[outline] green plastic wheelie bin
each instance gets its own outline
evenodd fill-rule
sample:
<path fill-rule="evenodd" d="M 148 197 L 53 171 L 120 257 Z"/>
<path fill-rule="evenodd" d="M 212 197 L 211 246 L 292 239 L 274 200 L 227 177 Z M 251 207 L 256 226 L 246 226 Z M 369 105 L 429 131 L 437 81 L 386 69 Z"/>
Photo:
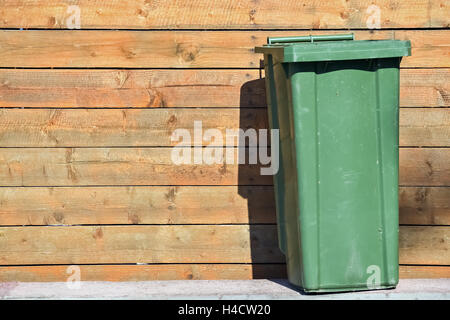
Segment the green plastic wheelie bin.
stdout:
<path fill-rule="evenodd" d="M 270 128 L 279 130 L 279 170 L 274 177 L 279 243 L 281 251 L 285 254 L 289 281 L 307 292 L 326 292 L 394 288 L 398 282 L 398 145 L 399 67 L 402 56 L 411 55 L 410 42 L 397 40 L 354 40 L 353 34 L 268 38 L 268 43 L 254 50 L 264 54 L 266 90 Z"/>

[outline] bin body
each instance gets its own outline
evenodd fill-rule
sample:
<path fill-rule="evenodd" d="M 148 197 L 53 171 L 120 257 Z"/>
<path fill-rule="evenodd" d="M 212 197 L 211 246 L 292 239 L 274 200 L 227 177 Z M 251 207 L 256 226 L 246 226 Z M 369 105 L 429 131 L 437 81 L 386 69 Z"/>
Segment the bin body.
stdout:
<path fill-rule="evenodd" d="M 280 130 L 279 153 L 279 171 L 274 177 L 274 184 L 277 212 L 279 245 L 286 258 L 289 281 L 301 287 L 307 292 L 325 292 L 375 289 L 395 287 L 398 282 L 398 142 L 399 66 L 401 57 L 410 53 L 409 41 L 382 40 L 370 41 L 336 40 L 320 42 L 273 44 L 257 48 L 257 52 L 264 53 L 267 98 L 270 128 Z M 376 49 L 388 47 L 385 51 Z"/>

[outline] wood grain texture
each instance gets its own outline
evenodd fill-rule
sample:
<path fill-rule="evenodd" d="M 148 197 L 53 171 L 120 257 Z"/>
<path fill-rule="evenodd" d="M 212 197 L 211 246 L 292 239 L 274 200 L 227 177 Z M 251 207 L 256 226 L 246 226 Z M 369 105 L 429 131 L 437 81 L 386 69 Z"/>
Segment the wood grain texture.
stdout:
<path fill-rule="evenodd" d="M 450 146 L 450 108 L 435 108 L 431 109 L 427 108 L 400 109 L 399 122 L 399 128 L 400 132 L 399 137 L 399 146 Z"/>
<path fill-rule="evenodd" d="M 426 226 L 405 226 L 400 227 L 399 238 L 399 260 L 400 264 L 435 265 L 450 265 L 450 227 Z"/>
<path fill-rule="evenodd" d="M 139 281 L 162 280 L 235 280 L 258 279 L 272 279 L 287 278 L 286 264 L 166 264 L 162 265 L 80 265 L 80 281 Z M 45 266 L 0 266 L 0 282 L 65 282 L 73 272 L 67 265 L 49 265 Z M 400 265 L 399 270 L 400 279 L 415 278 L 450 278 L 450 266 L 418 266 Z"/>
<path fill-rule="evenodd" d="M 239 185 L 272 185 L 273 177 L 260 175 L 259 165 L 238 165 L 238 152 L 244 152 L 244 148 L 228 148 L 234 154 L 233 163 L 222 161 L 218 164 L 194 164 L 194 147 L 186 153 L 191 154 L 192 163 L 176 165 L 172 160 L 172 152 L 179 154 L 177 150 L 170 148 L 52 148 L 48 149 L 32 148 L 21 149 L 13 148 L 0 149 L 0 183 L 4 186 L 59 186 L 82 185 Z M 210 152 L 218 154 L 224 148 L 209 148 Z M 226 150 L 222 155 L 226 156 Z"/>
<path fill-rule="evenodd" d="M 267 36 L 281 36 L 315 34 L 322 32 L 288 31 L 176 31 L 155 31 L 149 32 L 129 31 L 32 30 L 28 31 L 4 30 L 0 32 L 0 57 L 0 67 L 74 67 L 78 68 L 93 67 L 116 68 L 229 68 L 260 68 L 263 55 L 254 53 L 254 47 L 265 43 Z M 355 31 L 356 39 L 411 39 L 412 55 L 403 59 L 401 67 L 450 67 L 450 45 L 446 42 L 449 30 L 401 30 L 397 31 Z M 342 31 L 330 31 L 329 33 L 342 33 Z"/>
<path fill-rule="evenodd" d="M 81 9 L 81 29 L 129 29 L 120 31 L 106 30 L 0 30 L 0 69 L 0 82 L 0 106 L 13 109 L 0 109 L 0 148 L 0 165 L 0 281 L 66 281 L 68 264 L 81 264 L 82 280 L 129 281 L 182 279 L 241 279 L 286 277 L 284 257 L 277 248 L 276 222 L 272 177 L 259 175 L 259 166 L 217 163 L 213 165 L 194 164 L 177 166 L 171 161 L 170 134 L 176 128 L 192 129 L 193 120 L 202 120 L 204 128 L 267 128 L 262 57 L 252 49 L 266 42 L 267 36 L 343 33 L 350 29 L 366 29 L 370 13 L 366 9 L 373 4 L 380 7 L 382 30 L 356 30 L 356 39 L 411 39 L 413 56 L 402 59 L 400 78 L 400 105 L 407 108 L 400 110 L 400 190 L 400 226 L 400 278 L 449 278 L 450 192 L 450 109 L 425 107 L 450 107 L 450 85 L 449 5 L 439 0 L 395 1 L 391 0 L 361 1 L 297 1 L 211 0 L 179 1 L 142 0 L 99 2 L 81 0 L 76 2 L 0 0 L 0 28 L 67 29 L 70 18 L 69 5 L 76 4 Z M 82 68 L 78 69 L 12 69 L 16 68 Z M 124 68 L 143 68 L 139 70 L 120 70 Z"/>
<path fill-rule="evenodd" d="M 450 148 L 428 148 L 424 149 L 418 148 L 401 148 L 400 153 L 399 184 L 405 186 L 450 186 L 450 162 L 447 160 L 450 159 Z"/>
<path fill-rule="evenodd" d="M 283 278 L 287 277 L 285 264 L 164 264 L 162 265 L 155 264 L 151 265 L 80 265 L 80 281 L 139 281 L 162 280 L 230 280 Z M 18 281 L 23 282 L 64 282 L 74 272 L 66 266 L 16 266 L 0 267 L 0 282 Z"/>
<path fill-rule="evenodd" d="M 0 265 L 36 264 L 81 264 L 104 263 L 273 263 L 284 262 L 284 257 L 277 247 L 276 225 L 199 225 L 181 226 L 91 226 L 53 227 L 0 227 Z"/>
<path fill-rule="evenodd" d="M 227 130 L 233 130 L 253 128 L 258 129 L 267 128 L 267 111 L 263 109 L 187 109 L 176 109 L 158 108 L 154 109 L 115 109 L 111 110 L 93 109 L 0 109 L 0 147 L 35 147 L 58 146 L 89 147 L 102 146 L 178 146 L 181 140 L 172 140 L 173 132 L 178 129 L 188 130 L 191 138 L 186 145 L 194 145 L 194 128 L 196 121 L 200 121 L 204 134 L 206 130 L 215 129 L 222 135 L 222 140 L 213 138 L 211 142 L 204 140 L 203 145 L 222 146 L 226 145 Z M 233 145 L 237 146 L 239 142 L 237 138 Z"/>
<path fill-rule="evenodd" d="M 247 223 L 272 223 L 276 222 L 275 215 L 274 190 L 272 186 L 199 186 L 157 187 L 98 187 L 36 188 L 0 188 L 0 225 L 54 225 L 61 224 L 70 225 L 93 224 L 224 224 Z"/>
<path fill-rule="evenodd" d="M 36 187 L 32 188 L 12 187 L 0 187 L 0 225 L 67 225 L 144 224 L 197 224 L 276 223 L 273 186 L 219 186 L 215 187 L 203 186 L 189 187 L 191 186 L 167 187 L 153 186 L 155 187 Z M 400 223 L 412 225 L 450 225 L 450 188 L 422 187 L 401 187 L 400 192 Z"/>
<path fill-rule="evenodd" d="M 411 56 L 403 58 L 401 66 L 404 67 L 423 67 L 427 66 L 432 67 L 448 67 L 450 60 L 450 44 L 447 40 L 450 34 L 450 30 L 446 29 L 441 35 L 431 30 L 425 31 L 411 30 L 395 31 L 394 36 L 396 40 L 411 40 Z M 439 59 L 442 61 L 435 61 Z M 434 57 L 433 55 L 438 55 Z"/>
<path fill-rule="evenodd" d="M 410 278 L 425 279 L 429 278 L 433 279 L 446 278 L 450 278 L 450 266 L 399 266 L 399 277 L 406 279 Z"/>
<path fill-rule="evenodd" d="M 400 106 L 411 107 L 427 107 L 450 106 L 450 69 L 402 69 L 400 73 Z"/>
<path fill-rule="evenodd" d="M 266 107 L 264 84 L 264 80 L 260 78 L 260 72 L 256 70 L 197 70 L 107 70 L 97 69 L 75 70 L 19 69 L 15 70 L 7 69 L 0 69 L 0 107 L 87 108 L 117 107 L 136 108 L 181 107 Z"/>
<path fill-rule="evenodd" d="M 399 189 L 399 212 L 400 210 L 399 220 L 400 224 L 408 224 L 412 225 L 416 224 L 425 225 L 450 225 L 450 188 L 444 187 L 404 187 Z"/>
<path fill-rule="evenodd" d="M 172 158 L 172 148 L 18 148 L 2 148 L 0 152 L 0 180 L 1 186 L 37 186 L 134 185 L 272 185 L 272 176 L 260 175 L 260 168 L 259 164 L 238 165 L 237 158 L 239 152 L 244 152 L 245 148 L 229 148 L 234 154 L 234 164 L 223 161 L 216 164 L 186 164 L 174 165 Z M 400 172 L 399 183 L 403 186 L 450 186 L 450 148 L 400 148 Z M 219 154 L 222 149 L 211 147 L 208 152 Z M 193 148 L 190 152 L 192 161 L 194 158 L 194 150 L 199 148 Z"/>
<path fill-rule="evenodd" d="M 248 29 L 259 28 L 312 29 L 343 28 L 368 28 L 367 21 L 374 12 L 368 7 L 375 4 L 380 10 L 380 28 L 436 28 L 449 26 L 448 17 L 450 13 L 448 3 L 436 0 L 432 1 L 418 0 L 411 2 L 386 0 L 366 1 L 320 1 L 306 0 L 281 2 L 273 0 L 258 1 L 246 0 L 222 0 L 168 1 L 154 0 L 110 1 L 106 4 L 92 3 L 88 0 L 83 0 L 75 2 L 80 7 L 81 28 L 144 29 L 203 29 L 244 28 Z M 0 3 L 0 26 L 6 28 L 45 28 L 64 29 L 70 27 L 71 12 L 67 7 L 72 3 L 52 0 L 48 1 L 41 0 L 35 1 L 3 0 Z"/>
<path fill-rule="evenodd" d="M 178 129 L 187 129 L 193 140 L 194 134 L 194 126 L 197 121 L 201 121 L 203 132 L 210 129 L 218 130 L 222 137 L 211 141 L 204 140 L 203 145 L 218 146 L 225 146 L 227 130 L 268 129 L 267 109 L 232 109 L 228 108 L 194 109 L 177 109 L 158 108 L 154 109 L 116 109 L 112 110 L 90 109 L 0 109 L 0 147 L 78 147 L 159 146 L 174 146 L 179 144 L 178 139 L 172 140 L 173 132 Z M 400 109 L 400 146 L 450 146 L 450 109 L 446 108 Z M 236 138 L 233 145 L 237 146 L 239 142 Z M 188 145 L 194 145 L 192 140 Z"/>
<path fill-rule="evenodd" d="M 178 226 L 82 226 L 60 227 L 0 227 L 0 265 L 41 264 L 90 264 L 141 263 L 284 263 L 284 257 L 278 248 L 276 225 L 188 225 Z M 450 265 L 449 243 L 450 227 L 430 226 L 401 226 L 399 244 L 400 264 L 409 264 Z"/>
<path fill-rule="evenodd" d="M 50 70 L 46 69 L 0 69 L 0 107 L 21 108 L 111 108 L 204 107 L 226 107 L 257 108 L 266 106 L 264 77 L 264 71 L 250 69 L 244 70 L 225 70 L 221 69 L 209 70 L 196 69 L 166 70 L 119 70 L 87 69 L 83 70 L 65 69 Z M 400 107 L 427 107 L 450 106 L 450 69 L 400 69 Z"/>

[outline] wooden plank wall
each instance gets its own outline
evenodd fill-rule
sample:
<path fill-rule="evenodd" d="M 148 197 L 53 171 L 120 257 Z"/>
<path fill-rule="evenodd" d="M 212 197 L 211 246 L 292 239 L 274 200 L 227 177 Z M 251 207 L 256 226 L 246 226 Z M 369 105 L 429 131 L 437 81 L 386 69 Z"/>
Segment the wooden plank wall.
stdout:
<path fill-rule="evenodd" d="M 284 258 L 277 248 L 272 178 L 259 175 L 257 165 L 173 165 L 170 160 L 171 132 L 177 128 L 192 128 L 194 120 L 202 120 L 204 128 L 267 128 L 261 56 L 253 53 L 254 46 L 263 44 L 267 36 L 281 36 L 354 32 L 357 39 L 409 39 L 412 43 L 412 56 L 403 59 L 401 72 L 400 151 L 400 275 L 404 278 L 427 278 L 450 277 L 450 16 L 449 2 L 442 0 L 317 1 L 231 0 L 146 0 L 110 1 L 0 0 L 0 281 L 66 281 L 69 265 L 80 265 L 82 280 L 223 279 L 274 278 L 285 276 Z M 367 24 L 375 21 L 379 7 L 380 29 L 369 30 Z"/>

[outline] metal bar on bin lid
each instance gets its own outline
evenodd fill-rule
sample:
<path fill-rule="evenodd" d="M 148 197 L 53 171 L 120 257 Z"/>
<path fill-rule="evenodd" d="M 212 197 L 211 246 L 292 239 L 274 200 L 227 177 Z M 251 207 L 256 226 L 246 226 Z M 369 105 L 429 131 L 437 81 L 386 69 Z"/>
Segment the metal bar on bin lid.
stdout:
<path fill-rule="evenodd" d="M 267 40 L 267 44 L 281 43 L 302 42 L 326 41 L 351 40 L 354 40 L 354 34 L 352 33 L 351 34 L 347 34 L 325 35 L 312 35 L 306 36 L 284 37 L 268 37 Z"/>

